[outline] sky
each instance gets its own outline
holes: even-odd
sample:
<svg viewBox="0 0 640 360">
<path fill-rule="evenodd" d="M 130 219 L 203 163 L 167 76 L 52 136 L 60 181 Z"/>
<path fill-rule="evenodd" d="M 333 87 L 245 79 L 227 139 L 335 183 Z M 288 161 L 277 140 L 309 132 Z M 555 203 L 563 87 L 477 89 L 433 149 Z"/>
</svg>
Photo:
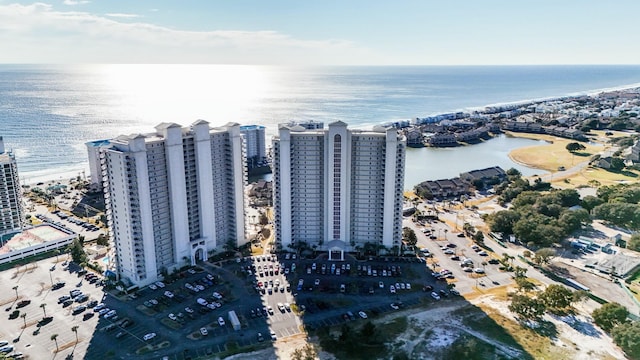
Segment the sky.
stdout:
<svg viewBox="0 0 640 360">
<path fill-rule="evenodd" d="M 637 45 L 639 31 L 636 25 L 640 7 L 639 0 L 392 0 L 176 0 L 45 0 L 41 2 L 0 0 L 0 63 L 82 64 L 87 63 L 188 63 L 291 65 L 511 65 L 568 64 L 640 64 L 640 49 Z"/>
</svg>

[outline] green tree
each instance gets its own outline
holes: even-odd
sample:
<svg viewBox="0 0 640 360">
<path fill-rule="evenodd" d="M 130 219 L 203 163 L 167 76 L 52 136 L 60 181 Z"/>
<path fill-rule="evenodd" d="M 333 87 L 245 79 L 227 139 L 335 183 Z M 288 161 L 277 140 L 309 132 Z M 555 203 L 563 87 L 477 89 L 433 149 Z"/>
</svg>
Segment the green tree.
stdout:
<svg viewBox="0 0 640 360">
<path fill-rule="evenodd" d="M 297 348 L 292 354 L 292 360 L 314 360 L 318 358 L 318 352 L 316 346 L 312 344 L 308 343 L 306 345 L 301 348 Z"/>
<path fill-rule="evenodd" d="M 636 251 L 640 251 L 640 233 L 636 233 L 634 234 L 633 234 L 627 243 L 627 248 Z"/>
<path fill-rule="evenodd" d="M 485 243 L 484 242 L 484 235 L 480 230 L 473 235 L 473 239 L 476 243 L 481 244 Z"/>
<path fill-rule="evenodd" d="M 102 246 L 109 246 L 108 238 L 109 237 L 104 234 L 100 234 L 97 238 L 96 240 L 96 244 Z"/>
<path fill-rule="evenodd" d="M 635 321 L 631 322 L 627 322 L 614 327 L 611 332 L 613 338 L 616 344 L 622 348 L 630 359 L 640 359 L 640 322 Z"/>
<path fill-rule="evenodd" d="M 552 258 L 556 256 L 556 252 L 554 249 L 550 248 L 543 248 L 541 249 L 540 249 L 535 252 L 533 261 L 537 264 L 540 265 L 544 264 L 548 264 Z"/>
<path fill-rule="evenodd" d="M 556 311 L 561 311 L 565 309 L 570 306 L 574 299 L 572 291 L 566 287 L 561 285 L 553 284 L 547 287 L 544 292 L 540 294 L 539 298 L 545 305 L 548 309 Z"/>
<path fill-rule="evenodd" d="M 259 223 L 264 226 L 265 224 L 266 226 L 269 222 L 268 218 L 266 214 L 267 213 L 261 212 L 259 218 Z"/>
<path fill-rule="evenodd" d="M 463 231 L 466 236 L 472 236 L 475 234 L 475 230 L 474 226 L 467 222 L 466 221 L 463 225 Z"/>
<path fill-rule="evenodd" d="M 624 160 L 618 157 L 612 157 L 611 160 L 611 164 L 610 169 L 615 171 L 619 171 L 623 170 L 625 166 L 624 161 Z"/>
<path fill-rule="evenodd" d="M 621 324 L 625 322 L 627 318 L 629 313 L 627 308 L 617 303 L 607 303 L 596 309 L 592 312 L 592 316 L 595 323 L 601 328 L 605 331 L 609 333 L 616 326 Z"/>
<path fill-rule="evenodd" d="M 515 280 L 519 292 L 525 292 L 525 293 L 533 290 L 536 288 L 535 284 L 529 280 L 525 277 L 516 277 Z"/>
<path fill-rule="evenodd" d="M 78 235 L 72 242 L 68 247 L 68 250 L 74 262 L 78 264 L 86 263 L 87 259 L 87 256 L 83 248 L 82 237 Z"/>
<path fill-rule="evenodd" d="M 566 145 L 566 148 L 569 152 L 574 153 L 578 151 L 581 151 L 586 149 L 587 148 L 583 145 L 577 142 L 571 142 Z"/>
<path fill-rule="evenodd" d="M 585 225 L 589 224 L 591 221 L 589 214 L 585 209 L 577 209 L 575 210 L 564 210 L 561 214 L 558 221 L 559 225 L 563 228 L 565 234 L 570 234 L 575 231 L 579 230 Z"/>
<path fill-rule="evenodd" d="M 518 212 L 511 210 L 504 210 L 491 214 L 487 219 L 489 223 L 490 228 L 492 232 L 500 232 L 504 234 L 513 234 L 513 228 L 516 223 L 520 218 L 520 214 Z"/>
<path fill-rule="evenodd" d="M 526 276 L 527 269 L 519 266 L 516 266 L 514 270 L 514 278 L 525 278 Z"/>
<path fill-rule="evenodd" d="M 404 227 L 403 230 L 403 239 L 405 243 L 409 246 L 414 247 L 417 243 L 417 237 L 413 229 L 412 229 L 408 227 Z"/>
<path fill-rule="evenodd" d="M 376 325 L 371 322 L 372 321 L 367 321 L 362 327 L 360 333 L 361 337 L 366 340 L 366 342 L 370 343 L 374 342 L 377 334 L 377 330 Z"/>
<path fill-rule="evenodd" d="M 521 319 L 526 321 L 531 320 L 537 321 L 540 320 L 546 309 L 544 302 L 539 299 L 528 297 L 530 296 L 516 294 L 512 297 L 510 305 L 508 306 L 509 310 L 518 315 Z"/>
<path fill-rule="evenodd" d="M 603 200 L 595 196 L 591 195 L 588 195 L 583 198 L 581 202 L 581 206 L 587 211 L 590 213 L 595 207 L 603 203 Z"/>
</svg>

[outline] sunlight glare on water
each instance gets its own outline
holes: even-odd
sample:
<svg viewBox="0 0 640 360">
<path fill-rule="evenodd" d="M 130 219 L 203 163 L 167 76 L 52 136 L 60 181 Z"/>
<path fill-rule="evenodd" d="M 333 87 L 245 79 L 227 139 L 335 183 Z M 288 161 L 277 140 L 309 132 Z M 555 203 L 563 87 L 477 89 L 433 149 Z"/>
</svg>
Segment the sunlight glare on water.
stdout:
<svg viewBox="0 0 640 360">
<path fill-rule="evenodd" d="M 161 122 L 175 122 L 185 126 L 199 119 L 204 119 L 215 125 L 221 125 L 230 122 L 236 122 L 242 119 L 254 119 L 257 115 L 251 113 L 251 109 L 255 109 L 272 89 L 273 85 L 267 68 L 256 66 L 230 65 L 106 65 L 100 69 L 99 78 L 106 90 L 115 95 L 110 101 L 124 113 L 136 120 L 136 131 L 150 132 L 154 126 Z"/>
</svg>

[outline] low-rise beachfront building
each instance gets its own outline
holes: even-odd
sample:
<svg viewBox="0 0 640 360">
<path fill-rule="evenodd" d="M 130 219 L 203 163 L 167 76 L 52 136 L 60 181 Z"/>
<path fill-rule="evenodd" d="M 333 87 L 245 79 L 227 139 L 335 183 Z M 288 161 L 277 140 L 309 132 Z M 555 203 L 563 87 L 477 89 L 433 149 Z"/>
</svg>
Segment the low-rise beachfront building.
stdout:
<svg viewBox="0 0 640 360">
<path fill-rule="evenodd" d="M 433 199 L 433 198 L 442 199 L 453 197 L 457 197 L 461 195 L 465 195 L 470 193 L 470 185 L 459 178 L 453 178 L 451 179 L 429 180 L 416 185 L 416 191 L 421 197 Z"/>
<path fill-rule="evenodd" d="M 130 285 L 144 286 L 157 280 L 163 272 L 195 263 L 199 260 L 207 260 L 209 254 L 227 247 L 235 248 L 246 243 L 245 228 L 245 197 L 244 190 L 247 180 L 243 142 L 240 131 L 240 125 L 231 123 L 221 127 L 211 128 L 207 121 L 199 120 L 185 128 L 173 123 L 163 123 L 157 126 L 155 133 L 126 135 L 110 139 L 108 145 L 100 149 L 102 163 L 105 198 L 110 235 L 116 251 L 116 271 L 121 280 Z"/>
<path fill-rule="evenodd" d="M 507 175 L 505 171 L 499 166 L 465 172 L 460 174 L 460 178 L 467 183 L 477 185 L 481 183 L 484 184 L 493 184 L 498 183 L 506 179 Z"/>
<path fill-rule="evenodd" d="M 0 235 L 15 232 L 21 230 L 24 225 L 25 215 L 22 203 L 22 190 L 20 185 L 16 159 L 13 153 L 5 151 L 3 138 L 0 135 Z"/>
<path fill-rule="evenodd" d="M 280 126 L 278 136 L 273 139 L 273 150 L 275 233 L 276 246 L 285 250 L 298 249 L 304 245 L 320 251 L 328 251 L 330 259 L 343 258 L 344 251 L 358 251 L 368 243 L 377 247 L 399 250 L 402 234 L 402 216 L 406 142 L 405 138 L 392 127 L 378 126 L 369 131 L 348 129 L 344 122 L 337 121 L 328 125 L 328 129 L 306 129 L 300 126 Z"/>
<path fill-rule="evenodd" d="M 6 263 L 22 259 L 42 253 L 58 249 L 63 249 L 77 237 L 76 233 L 64 227 L 51 224 L 42 224 L 25 230 L 11 233 L 0 236 L 0 264 Z"/>
</svg>

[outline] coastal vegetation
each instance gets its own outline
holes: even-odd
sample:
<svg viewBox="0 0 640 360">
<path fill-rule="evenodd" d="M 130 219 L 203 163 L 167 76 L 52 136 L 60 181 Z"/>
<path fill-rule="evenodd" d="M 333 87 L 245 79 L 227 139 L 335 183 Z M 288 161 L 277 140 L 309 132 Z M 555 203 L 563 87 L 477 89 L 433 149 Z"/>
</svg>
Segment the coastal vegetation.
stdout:
<svg viewBox="0 0 640 360">
<path fill-rule="evenodd" d="M 565 237 L 590 222 L 589 213 L 583 209 L 571 209 L 581 203 L 579 194 L 575 189 L 549 190 L 549 184 L 536 180 L 533 185 L 515 174 L 510 176 L 509 184 L 497 188 L 495 192 L 500 193 L 499 202 L 503 204 L 511 203 L 510 208 L 487 215 L 485 218 L 492 232 L 499 232 L 505 235 L 513 234 L 521 242 L 531 247 L 547 247 L 560 241 Z"/>
</svg>

